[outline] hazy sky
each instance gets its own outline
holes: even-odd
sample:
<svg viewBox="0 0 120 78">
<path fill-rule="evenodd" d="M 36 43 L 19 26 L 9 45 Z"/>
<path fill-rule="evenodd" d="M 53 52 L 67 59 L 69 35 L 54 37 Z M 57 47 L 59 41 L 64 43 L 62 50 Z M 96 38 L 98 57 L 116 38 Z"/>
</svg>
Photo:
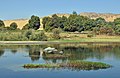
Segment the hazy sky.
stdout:
<svg viewBox="0 0 120 78">
<path fill-rule="evenodd" d="M 47 15 L 55 13 L 72 13 L 73 11 L 77 11 L 77 13 L 84 12 L 89 12 L 106 13 L 120 13 L 120 0 L 0 0 L 0 19 L 4 20 L 11 19 L 24 18 L 28 18 L 32 15 L 37 15 L 41 17 Z"/>
</svg>

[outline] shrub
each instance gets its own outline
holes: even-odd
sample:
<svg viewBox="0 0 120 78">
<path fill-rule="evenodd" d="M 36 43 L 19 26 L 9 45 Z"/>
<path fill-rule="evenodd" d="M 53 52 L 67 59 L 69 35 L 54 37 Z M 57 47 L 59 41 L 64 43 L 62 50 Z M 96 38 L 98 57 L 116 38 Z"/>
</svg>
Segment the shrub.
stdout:
<svg viewBox="0 0 120 78">
<path fill-rule="evenodd" d="M 47 37 L 43 31 L 38 32 L 40 33 L 35 34 L 35 33 L 31 35 L 30 40 L 39 41 L 47 41 Z"/>
<path fill-rule="evenodd" d="M 93 34 L 88 34 L 87 37 L 91 37 L 90 38 L 94 36 Z"/>
<path fill-rule="evenodd" d="M 53 30 L 53 36 L 51 36 L 55 39 L 60 39 L 61 38 L 60 35 L 60 29 L 56 28 L 54 29 Z"/>
<path fill-rule="evenodd" d="M 24 36 L 28 38 L 29 40 L 31 35 L 32 37 L 32 30 L 28 30 L 24 32 Z"/>
<path fill-rule="evenodd" d="M 26 41 L 30 40 L 35 41 L 46 41 L 47 39 L 47 37 L 43 31 L 37 32 L 33 32 L 32 30 L 28 30 L 24 32 L 22 31 L 13 31 L 1 32 L 0 35 L 0 41 Z"/>
</svg>

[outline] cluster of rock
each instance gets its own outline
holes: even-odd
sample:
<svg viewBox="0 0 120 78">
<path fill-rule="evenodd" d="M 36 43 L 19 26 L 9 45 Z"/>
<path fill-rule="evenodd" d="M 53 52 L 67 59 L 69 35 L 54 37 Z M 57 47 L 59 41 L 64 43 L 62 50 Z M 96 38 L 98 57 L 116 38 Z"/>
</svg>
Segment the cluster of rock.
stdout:
<svg viewBox="0 0 120 78">
<path fill-rule="evenodd" d="M 57 49 L 49 47 L 46 48 L 42 51 L 49 54 L 55 54 L 60 53 L 58 54 L 63 54 L 63 51 L 58 51 Z"/>
</svg>

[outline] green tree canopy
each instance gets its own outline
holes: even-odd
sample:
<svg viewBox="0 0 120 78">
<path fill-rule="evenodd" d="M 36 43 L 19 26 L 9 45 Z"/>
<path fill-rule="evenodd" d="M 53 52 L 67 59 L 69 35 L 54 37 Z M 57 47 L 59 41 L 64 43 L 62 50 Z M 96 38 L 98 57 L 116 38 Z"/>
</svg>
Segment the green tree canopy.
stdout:
<svg viewBox="0 0 120 78">
<path fill-rule="evenodd" d="M 40 28 L 40 18 L 37 16 L 32 15 L 30 21 L 29 19 L 29 23 L 28 27 L 29 29 L 33 29 L 36 30 Z"/>
<path fill-rule="evenodd" d="M 18 26 L 15 22 L 14 22 L 10 24 L 10 29 L 12 30 L 16 30 Z"/>
<path fill-rule="evenodd" d="M 77 12 L 75 11 L 73 11 L 73 15 L 77 15 Z"/>
<path fill-rule="evenodd" d="M 5 27 L 5 25 L 3 21 L 1 19 L 0 21 L 0 27 Z"/>
<path fill-rule="evenodd" d="M 95 20 L 96 22 L 96 26 L 100 28 L 101 27 L 103 27 L 106 23 L 105 19 L 100 17 Z"/>
<path fill-rule="evenodd" d="M 45 29 L 46 24 L 51 21 L 51 18 L 49 17 L 44 17 L 42 20 L 43 28 Z"/>
<path fill-rule="evenodd" d="M 115 25 L 120 24 L 120 18 L 116 18 L 114 21 Z"/>
</svg>

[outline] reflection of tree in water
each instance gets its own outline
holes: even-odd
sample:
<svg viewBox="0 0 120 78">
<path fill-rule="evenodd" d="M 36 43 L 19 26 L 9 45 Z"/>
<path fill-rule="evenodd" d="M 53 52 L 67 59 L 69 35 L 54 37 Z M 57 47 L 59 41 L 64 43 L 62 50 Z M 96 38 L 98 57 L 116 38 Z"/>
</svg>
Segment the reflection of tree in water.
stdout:
<svg viewBox="0 0 120 78">
<path fill-rule="evenodd" d="M 4 50 L 0 50 L 0 57 L 4 54 Z"/>
<path fill-rule="evenodd" d="M 17 51 L 16 49 L 12 49 L 11 51 L 14 55 L 15 53 L 16 55 Z"/>
<path fill-rule="evenodd" d="M 29 56 L 30 56 L 32 61 L 36 61 L 40 59 L 40 52 L 39 51 L 35 51 L 33 52 L 29 52 Z"/>
<path fill-rule="evenodd" d="M 102 52 L 102 54 L 100 50 L 102 49 L 99 47 L 91 47 L 77 46 L 63 46 L 59 48 L 62 49 L 64 52 L 64 54 L 70 54 L 71 56 L 67 58 L 59 58 L 53 59 L 55 58 L 51 59 L 53 58 L 49 59 L 45 59 L 47 58 L 43 57 L 44 60 L 51 61 L 54 63 L 59 62 L 56 60 L 61 60 L 61 62 L 64 62 L 70 60 L 84 60 L 88 58 L 93 58 L 102 59 L 106 56 L 104 54 L 107 52 Z"/>
<path fill-rule="evenodd" d="M 90 45 L 88 46 L 66 46 L 62 48 L 64 48 L 64 52 L 66 53 L 70 53 L 72 56 L 67 60 L 84 60 L 88 58 L 95 58 L 100 60 L 105 58 L 105 57 L 110 55 L 111 53 L 113 56 L 114 53 L 113 48 L 117 48 L 110 45 L 104 45 L 106 46 L 102 45 L 98 46 L 94 45 Z M 119 56 L 120 54 L 120 53 L 118 54 Z M 119 50 L 120 52 L 120 49 Z"/>
<path fill-rule="evenodd" d="M 116 45 L 118 46 L 115 46 L 112 50 L 113 54 L 114 52 L 114 56 L 116 59 L 120 59 L 120 46 Z"/>
<path fill-rule="evenodd" d="M 72 46 L 68 47 L 68 46 L 64 48 L 64 50 L 66 53 L 70 53 L 72 56 L 68 59 L 71 60 L 82 60 L 86 59 L 90 57 L 93 57 L 92 53 L 92 49 L 91 49 L 84 47 L 76 47 L 74 46 L 70 47 Z"/>
<path fill-rule="evenodd" d="M 40 46 L 26 46 L 29 47 L 29 58 L 30 56 L 32 61 L 36 61 L 40 59 Z"/>
<path fill-rule="evenodd" d="M 60 63 L 63 62 L 67 62 L 65 61 L 69 58 L 46 58 L 45 54 L 44 56 L 43 54 L 43 59 L 47 62 L 57 63 L 60 62 Z"/>
<path fill-rule="evenodd" d="M 63 50 L 64 54 L 71 54 L 72 56 L 67 58 L 63 58 L 49 59 L 44 58 L 44 55 L 43 58 L 44 60 L 53 62 L 55 63 L 59 61 L 64 62 L 70 60 L 84 60 L 90 58 L 95 58 L 100 60 L 105 58 L 107 56 L 113 56 L 118 59 L 120 59 L 120 45 L 88 45 L 84 46 L 76 44 L 72 45 L 74 44 L 68 44 L 70 45 L 66 44 L 50 44 L 46 45 L 17 45 L 19 46 L 15 45 L 4 45 L 0 46 L 0 55 L 1 57 L 4 53 L 4 49 L 11 49 L 12 54 L 13 53 L 16 53 L 19 47 L 20 48 L 24 48 L 29 50 L 29 55 L 32 61 L 35 61 L 40 59 L 40 48 L 44 49 L 48 47 L 50 47 L 58 49 L 59 51 Z"/>
</svg>

